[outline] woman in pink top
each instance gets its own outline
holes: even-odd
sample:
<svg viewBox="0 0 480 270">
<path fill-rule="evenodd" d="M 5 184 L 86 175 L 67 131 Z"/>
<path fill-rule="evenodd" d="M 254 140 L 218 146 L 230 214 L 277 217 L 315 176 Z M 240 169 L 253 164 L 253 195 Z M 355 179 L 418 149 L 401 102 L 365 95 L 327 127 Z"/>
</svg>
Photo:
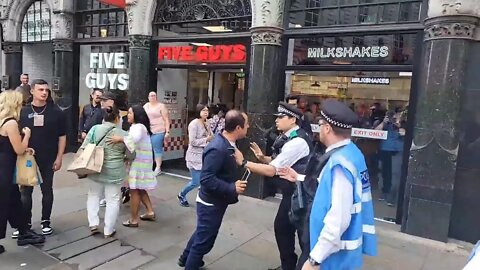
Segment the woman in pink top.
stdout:
<svg viewBox="0 0 480 270">
<path fill-rule="evenodd" d="M 157 98 L 157 94 L 154 92 L 150 92 L 148 98 L 149 102 L 144 105 L 144 108 L 149 118 L 150 122 L 150 128 L 152 132 L 151 139 L 156 164 L 155 175 L 159 175 L 161 171 L 162 158 L 164 145 L 164 140 L 170 136 L 170 121 L 167 107 L 162 103 L 158 102 Z"/>
</svg>

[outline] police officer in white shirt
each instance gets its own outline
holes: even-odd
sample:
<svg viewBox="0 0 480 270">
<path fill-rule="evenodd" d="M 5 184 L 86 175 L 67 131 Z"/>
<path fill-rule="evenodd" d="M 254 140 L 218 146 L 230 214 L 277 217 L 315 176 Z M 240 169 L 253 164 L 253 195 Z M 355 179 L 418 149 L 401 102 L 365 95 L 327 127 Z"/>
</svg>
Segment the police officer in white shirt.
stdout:
<svg viewBox="0 0 480 270">
<path fill-rule="evenodd" d="M 290 221 L 289 214 L 291 207 L 292 196 L 297 187 L 296 185 L 278 177 L 278 169 L 284 167 L 292 167 L 299 171 L 304 171 L 308 162 L 309 155 L 312 148 L 312 142 L 306 131 L 298 127 L 304 114 L 296 107 L 280 101 L 276 115 L 276 126 L 282 134 L 278 136 L 273 146 L 273 154 L 271 157 L 265 156 L 259 147 L 256 143 L 251 143 L 251 149 L 261 163 L 257 163 L 246 161 L 240 151 L 236 152 L 237 164 L 249 169 L 254 173 L 274 178 L 278 180 L 282 194 L 282 200 L 280 204 L 274 224 L 275 235 L 281 258 L 281 270 L 295 270 L 298 258 L 295 252 L 295 232 L 298 232 L 300 239 L 301 231 Z M 300 242 L 301 248 L 309 248 L 304 243 Z"/>
</svg>

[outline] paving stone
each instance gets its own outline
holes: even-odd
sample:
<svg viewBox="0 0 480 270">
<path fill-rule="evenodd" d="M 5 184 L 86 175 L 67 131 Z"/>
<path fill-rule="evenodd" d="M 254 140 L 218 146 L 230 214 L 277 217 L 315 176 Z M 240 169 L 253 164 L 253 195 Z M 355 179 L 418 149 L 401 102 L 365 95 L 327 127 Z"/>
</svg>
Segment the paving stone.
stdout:
<svg viewBox="0 0 480 270">
<path fill-rule="evenodd" d="M 83 226 L 74 229 L 48 238 L 44 245 L 43 244 L 42 250 L 47 251 L 60 247 L 65 245 L 91 236 L 91 232 L 90 232 L 89 228 Z"/>
<path fill-rule="evenodd" d="M 121 256 L 93 269 L 96 270 L 101 270 L 122 269 L 137 269 L 141 266 L 146 264 L 151 261 L 155 260 L 155 257 L 139 250 L 134 250 Z"/>
<path fill-rule="evenodd" d="M 80 254 L 96 248 L 103 245 L 107 244 L 116 240 L 116 239 L 112 238 L 104 239 L 103 236 L 91 236 L 80 240 L 63 246 L 52 250 L 48 251 L 48 253 L 57 258 L 61 260 L 66 260 Z"/>
<path fill-rule="evenodd" d="M 49 255 L 44 253 L 39 249 L 32 246 L 18 247 L 14 245 L 14 241 L 9 241 L 5 246 L 6 252 L 0 255 L 0 270 L 14 270 L 18 269 L 25 270 L 36 270 L 48 267 L 55 265 L 59 263 L 59 261 Z"/>
<path fill-rule="evenodd" d="M 75 257 L 66 260 L 66 263 L 73 265 L 77 265 L 79 270 L 93 269 L 93 268 L 115 259 L 135 249 L 133 247 L 128 245 L 124 245 L 119 241 L 115 241 L 110 243 L 81 254 Z M 128 269 L 123 267 L 119 269 Z"/>
<path fill-rule="evenodd" d="M 171 270 L 180 269 L 177 264 L 178 259 L 182 252 L 183 252 L 183 248 L 181 248 L 177 246 L 170 246 L 160 252 L 158 257 L 154 260 L 145 265 L 138 268 L 140 270 Z"/>
<path fill-rule="evenodd" d="M 55 264 L 55 265 L 44 268 L 41 270 L 75 270 L 75 268 L 70 267 L 68 264 L 61 262 L 57 264 Z"/>
<path fill-rule="evenodd" d="M 210 270 L 244 270 L 248 269 L 249 270 L 263 270 L 271 268 L 277 267 L 278 265 L 270 263 L 260 259 L 243 253 L 238 251 L 233 251 L 207 267 Z"/>
<path fill-rule="evenodd" d="M 256 257 L 273 265 L 280 264 L 280 257 L 278 249 L 276 244 L 264 239 L 257 237 L 239 247 L 237 250 L 250 256 Z"/>
</svg>

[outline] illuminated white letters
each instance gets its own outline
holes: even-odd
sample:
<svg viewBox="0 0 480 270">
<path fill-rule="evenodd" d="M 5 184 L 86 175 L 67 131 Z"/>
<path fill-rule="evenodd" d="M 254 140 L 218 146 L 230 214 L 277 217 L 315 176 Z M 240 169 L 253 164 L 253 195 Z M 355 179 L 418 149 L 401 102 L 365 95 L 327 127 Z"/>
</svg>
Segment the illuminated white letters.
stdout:
<svg viewBox="0 0 480 270">
<path fill-rule="evenodd" d="M 126 53 L 90 53 L 90 69 L 96 69 L 96 72 L 92 72 L 86 75 L 85 83 L 88 88 L 95 88 L 104 89 L 108 87 L 111 91 L 116 89 L 124 91 L 128 89 L 129 75 L 123 72 L 126 72 L 127 66 Z M 102 71 L 106 69 L 126 70 L 121 72 L 113 73 L 108 73 L 108 71 Z"/>
</svg>

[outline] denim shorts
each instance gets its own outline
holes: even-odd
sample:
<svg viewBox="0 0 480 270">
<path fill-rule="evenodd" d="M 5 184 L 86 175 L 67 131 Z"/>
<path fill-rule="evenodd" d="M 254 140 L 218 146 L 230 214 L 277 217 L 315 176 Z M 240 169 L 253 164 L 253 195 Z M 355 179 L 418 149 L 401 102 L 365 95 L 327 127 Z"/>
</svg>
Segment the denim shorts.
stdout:
<svg viewBox="0 0 480 270">
<path fill-rule="evenodd" d="M 163 154 L 164 150 L 164 143 L 165 133 L 159 133 L 155 134 L 152 134 L 151 137 L 151 141 L 155 158 L 161 158 Z"/>
</svg>

